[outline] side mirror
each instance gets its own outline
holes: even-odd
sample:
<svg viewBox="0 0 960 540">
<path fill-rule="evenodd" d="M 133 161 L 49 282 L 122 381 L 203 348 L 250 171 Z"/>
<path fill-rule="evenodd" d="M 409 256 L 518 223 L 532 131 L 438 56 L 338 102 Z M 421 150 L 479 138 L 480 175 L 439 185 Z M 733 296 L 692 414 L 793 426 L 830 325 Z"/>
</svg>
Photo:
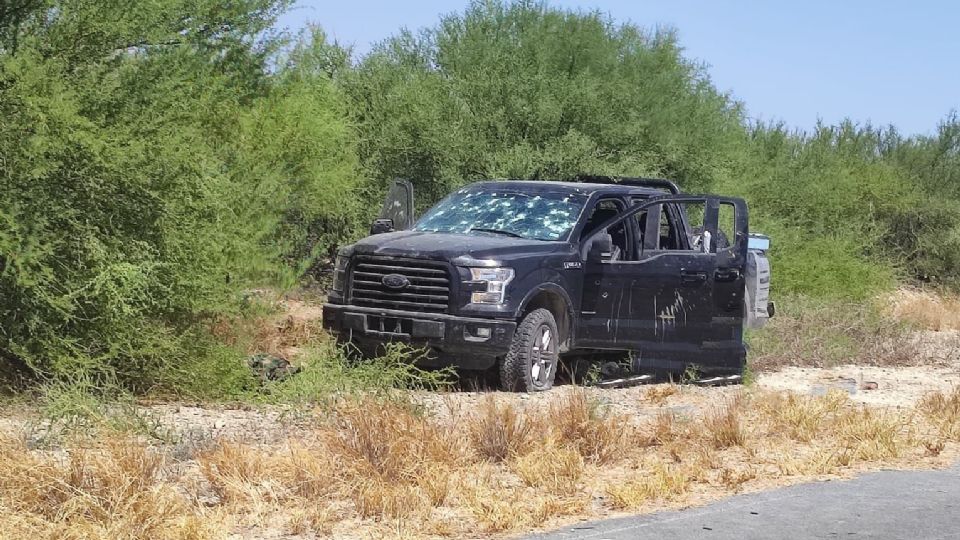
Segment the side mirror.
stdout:
<svg viewBox="0 0 960 540">
<path fill-rule="evenodd" d="M 372 235 L 385 233 L 394 232 L 394 223 L 392 219 L 386 218 L 379 218 L 374 221 L 370 229 L 370 234 Z"/>
<path fill-rule="evenodd" d="M 588 262 L 598 263 L 611 258 L 614 248 L 612 236 L 609 234 L 604 233 L 597 236 L 592 240 L 587 257 Z"/>
</svg>

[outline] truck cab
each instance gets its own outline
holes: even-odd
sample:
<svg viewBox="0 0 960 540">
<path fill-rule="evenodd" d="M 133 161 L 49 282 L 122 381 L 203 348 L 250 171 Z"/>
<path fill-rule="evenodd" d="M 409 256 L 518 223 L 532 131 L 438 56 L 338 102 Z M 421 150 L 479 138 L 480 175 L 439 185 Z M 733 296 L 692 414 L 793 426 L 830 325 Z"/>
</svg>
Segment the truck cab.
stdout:
<svg viewBox="0 0 960 540">
<path fill-rule="evenodd" d="M 561 357 L 605 361 L 616 358 L 631 374 L 683 372 L 694 366 L 701 374 L 735 378 L 744 371 L 746 353 L 743 336 L 744 325 L 761 326 L 772 313 L 768 304 L 769 268 L 763 249 L 750 249 L 761 238 L 749 234 L 747 206 L 742 199 L 709 195 L 683 195 L 673 182 L 656 179 L 612 179 L 592 182 L 496 181 L 473 183 L 455 191 L 413 221 L 413 187 L 406 181 L 395 181 L 371 235 L 338 251 L 334 280 L 323 314 L 325 327 L 362 351 L 375 351 L 379 345 L 398 340 L 430 351 L 422 361 L 429 365 L 482 370 L 496 367 L 503 390 L 542 391 L 552 387 Z"/>
</svg>

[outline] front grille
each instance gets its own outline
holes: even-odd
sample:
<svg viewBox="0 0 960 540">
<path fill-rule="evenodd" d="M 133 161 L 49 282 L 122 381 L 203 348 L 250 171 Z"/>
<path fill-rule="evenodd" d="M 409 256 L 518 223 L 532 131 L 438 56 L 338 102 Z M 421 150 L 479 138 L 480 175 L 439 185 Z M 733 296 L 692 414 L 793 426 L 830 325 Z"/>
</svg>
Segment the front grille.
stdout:
<svg viewBox="0 0 960 540">
<path fill-rule="evenodd" d="M 352 270 L 352 299 L 354 305 L 391 309 L 435 313 L 442 313 L 448 311 L 450 282 L 447 267 L 444 263 L 407 259 L 364 258 L 358 260 Z M 409 285 L 399 290 L 387 287 L 383 282 L 383 277 L 392 274 L 404 276 L 409 281 Z"/>
</svg>

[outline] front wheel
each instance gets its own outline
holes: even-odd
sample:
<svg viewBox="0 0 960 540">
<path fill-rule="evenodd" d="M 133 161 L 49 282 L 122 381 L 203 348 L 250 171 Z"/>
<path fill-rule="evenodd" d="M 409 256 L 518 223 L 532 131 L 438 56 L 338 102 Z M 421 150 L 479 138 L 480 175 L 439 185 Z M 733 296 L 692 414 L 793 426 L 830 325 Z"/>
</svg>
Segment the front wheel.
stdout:
<svg viewBox="0 0 960 540">
<path fill-rule="evenodd" d="M 526 315 L 515 332 L 510 349 L 500 366 L 500 380 L 501 388 L 506 391 L 520 391 L 533 392 L 549 390 L 552 386 L 555 378 L 558 363 L 559 335 L 556 322 L 550 311 L 541 308 L 533 311 Z"/>
</svg>

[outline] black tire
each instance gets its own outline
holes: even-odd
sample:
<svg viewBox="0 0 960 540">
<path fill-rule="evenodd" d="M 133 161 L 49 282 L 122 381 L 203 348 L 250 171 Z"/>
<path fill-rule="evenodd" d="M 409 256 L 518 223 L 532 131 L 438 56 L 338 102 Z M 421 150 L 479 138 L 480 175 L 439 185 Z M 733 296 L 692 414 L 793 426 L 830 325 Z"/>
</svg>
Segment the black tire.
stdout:
<svg viewBox="0 0 960 540">
<path fill-rule="evenodd" d="M 540 308 L 528 313 L 518 326 L 513 338 L 510 349 L 500 366 L 500 386 L 503 391 L 517 391 L 536 392 L 549 390 L 553 385 L 558 365 L 559 335 L 555 319 L 549 310 Z"/>
</svg>

